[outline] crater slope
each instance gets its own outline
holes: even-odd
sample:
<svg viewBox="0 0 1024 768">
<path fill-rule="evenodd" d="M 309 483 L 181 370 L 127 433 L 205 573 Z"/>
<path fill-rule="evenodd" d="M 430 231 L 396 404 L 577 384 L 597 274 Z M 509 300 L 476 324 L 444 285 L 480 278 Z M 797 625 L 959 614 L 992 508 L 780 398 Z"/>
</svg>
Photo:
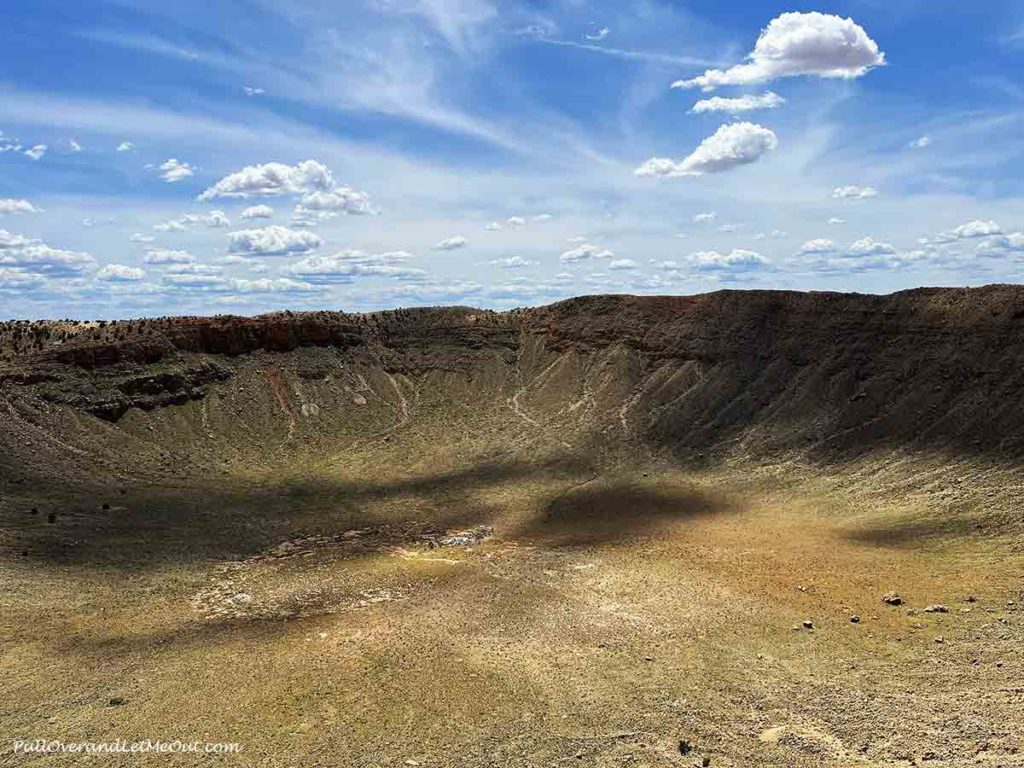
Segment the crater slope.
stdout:
<svg viewBox="0 0 1024 768">
<path fill-rule="evenodd" d="M 1021 715 L 1021 460 L 1024 453 L 1024 288 L 991 286 L 977 289 L 923 289 L 885 296 L 728 291 L 692 297 L 590 297 L 506 313 L 460 308 L 73 323 L 9 323 L 0 328 L 0 670 L 10 695 L 0 709 L 0 731 L 15 738 L 239 741 L 242 754 L 202 757 L 224 765 L 701 765 L 909 765 L 1022 764 Z M 137 764 L 194 765 L 195 755 L 139 755 Z M 13 765 L 33 763 L 6 743 L 0 755 Z M 74 764 L 74 755 L 54 755 L 51 764 Z"/>
</svg>

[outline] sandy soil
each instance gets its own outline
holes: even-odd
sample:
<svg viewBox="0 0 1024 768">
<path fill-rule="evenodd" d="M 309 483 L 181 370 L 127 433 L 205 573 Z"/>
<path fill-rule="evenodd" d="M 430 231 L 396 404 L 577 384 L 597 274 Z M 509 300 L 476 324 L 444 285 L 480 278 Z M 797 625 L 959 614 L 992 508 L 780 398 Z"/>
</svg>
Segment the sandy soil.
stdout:
<svg viewBox="0 0 1024 768">
<path fill-rule="evenodd" d="M 695 474 L 657 464 L 601 471 L 539 461 L 527 467 L 497 463 L 389 477 L 376 472 L 228 478 L 218 486 L 128 487 L 114 498 L 60 497 L 34 515 L 14 497 L 5 499 L 0 604 L 1 764 L 78 764 L 301 766 L 789 766 L 1024 765 L 1024 659 L 1020 618 L 1023 553 L 1014 541 L 965 526 L 922 528 L 928 509 L 860 500 L 814 477 L 785 483 L 740 472 Z M 29 756 L 11 753 L 13 738 L 81 741 L 181 739 L 241 743 L 239 755 Z M 898 607 L 881 601 L 893 589 L 904 599 Z"/>
</svg>

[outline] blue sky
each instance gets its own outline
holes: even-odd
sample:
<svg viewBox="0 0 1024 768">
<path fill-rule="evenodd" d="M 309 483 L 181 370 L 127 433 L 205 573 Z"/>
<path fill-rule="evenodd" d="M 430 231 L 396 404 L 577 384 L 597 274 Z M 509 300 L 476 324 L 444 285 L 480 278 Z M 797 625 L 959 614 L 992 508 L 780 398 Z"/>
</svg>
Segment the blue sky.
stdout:
<svg viewBox="0 0 1024 768">
<path fill-rule="evenodd" d="M 326 308 L 353 310 L 441 303 L 509 308 L 589 293 L 691 293 L 724 288 L 776 288 L 884 292 L 922 285 L 971 285 L 1022 280 L 1024 238 L 1024 4 L 998 1 L 876 0 L 807 3 L 587 0 L 305 0 L 60 2 L 39 0 L 8 9 L 0 41 L 0 316 L 82 318 Z"/>
</svg>

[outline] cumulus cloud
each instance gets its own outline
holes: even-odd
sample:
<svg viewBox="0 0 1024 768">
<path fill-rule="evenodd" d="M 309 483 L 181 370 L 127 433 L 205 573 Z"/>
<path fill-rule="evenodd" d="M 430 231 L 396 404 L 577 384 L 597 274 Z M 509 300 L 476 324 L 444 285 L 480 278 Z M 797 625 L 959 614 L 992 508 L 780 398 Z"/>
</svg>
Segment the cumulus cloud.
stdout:
<svg viewBox="0 0 1024 768">
<path fill-rule="evenodd" d="M 932 140 L 929 136 L 925 135 L 918 138 L 913 141 L 909 144 L 910 148 L 917 149 L 922 149 L 926 148 L 932 144 Z"/>
<path fill-rule="evenodd" d="M 0 267 L 0 292 L 12 292 L 17 294 L 41 288 L 45 283 L 44 279 L 39 275 L 30 273 L 20 269 L 16 269 Z"/>
<path fill-rule="evenodd" d="M 322 239 L 314 233 L 294 230 L 278 225 L 271 225 L 266 228 L 241 230 L 229 234 L 229 252 L 237 254 L 257 256 L 283 256 L 304 254 L 317 249 L 322 245 Z"/>
<path fill-rule="evenodd" d="M 374 212 L 368 194 L 346 187 L 337 187 L 331 190 L 310 192 L 302 197 L 294 215 L 298 218 L 313 218 L 321 220 L 332 217 L 340 213 L 350 215 L 366 215 Z"/>
<path fill-rule="evenodd" d="M 241 219 L 249 219 L 270 218 L 274 215 L 274 209 L 267 205 L 256 205 L 245 208 L 241 214 Z"/>
<path fill-rule="evenodd" d="M 733 98 L 714 97 L 697 101 L 690 111 L 697 114 L 712 112 L 724 112 L 735 114 L 763 109 L 774 109 L 782 106 L 787 102 L 784 98 L 770 91 L 759 95 L 745 95 Z"/>
<path fill-rule="evenodd" d="M 157 265 L 173 265 L 190 264 L 194 262 L 194 258 L 189 252 L 181 250 L 174 250 L 157 248 L 147 252 L 143 260 L 146 264 Z"/>
<path fill-rule="evenodd" d="M 844 219 L 836 217 L 831 217 L 827 223 L 831 225 L 841 225 L 847 223 Z"/>
<path fill-rule="evenodd" d="M 48 148 L 46 144 L 38 144 L 24 151 L 24 154 L 34 161 L 37 161 L 43 157 Z"/>
<path fill-rule="evenodd" d="M 933 237 L 920 238 L 919 242 L 925 245 L 939 245 L 953 243 L 958 241 L 989 237 L 1004 234 L 1001 227 L 995 220 L 972 220 L 961 225 L 950 231 L 941 233 Z"/>
<path fill-rule="evenodd" d="M 689 259 L 696 269 L 703 271 L 722 271 L 727 270 L 740 271 L 758 268 L 766 264 L 767 260 L 759 254 L 753 251 L 741 249 L 734 249 L 728 253 L 722 253 L 715 251 L 701 251 L 690 254 Z"/>
<path fill-rule="evenodd" d="M 262 88 L 249 86 L 242 86 L 242 89 L 245 95 L 250 97 L 264 95 L 266 91 Z"/>
<path fill-rule="evenodd" d="M 953 229 L 951 235 L 956 239 L 969 239 L 1002 234 L 1002 229 L 998 223 L 993 220 L 974 220 L 961 225 Z"/>
<path fill-rule="evenodd" d="M 141 269 L 119 264 L 108 264 L 101 268 L 96 275 L 97 279 L 108 282 L 135 282 L 144 278 L 145 272 Z"/>
<path fill-rule="evenodd" d="M 536 265 L 537 262 L 525 259 L 519 256 L 512 256 L 493 260 L 488 263 L 503 269 L 515 269 L 528 267 Z"/>
<path fill-rule="evenodd" d="M 610 29 L 608 27 L 604 27 L 593 33 L 586 33 L 582 36 L 587 40 L 593 42 L 599 42 L 607 38 L 610 33 Z"/>
<path fill-rule="evenodd" d="M 747 57 L 748 61 L 725 70 L 712 69 L 697 77 L 672 83 L 674 88 L 699 88 L 710 91 L 722 86 L 747 85 L 767 82 L 780 78 L 798 76 L 851 79 L 864 76 L 870 69 L 885 65 L 885 55 L 863 29 L 851 19 L 818 12 L 789 12 L 774 18 L 761 33 L 752 52 Z"/>
<path fill-rule="evenodd" d="M 28 201 L 23 199 L 5 198 L 0 198 L 0 214 L 38 213 L 43 211 Z"/>
<path fill-rule="evenodd" d="M 130 242 L 138 244 L 147 244 L 151 243 L 155 241 L 155 237 L 150 235 L 146 235 L 141 233 L 135 233 L 130 236 Z"/>
<path fill-rule="evenodd" d="M 1024 252 L 1024 233 L 1019 232 L 1015 232 L 991 238 L 984 241 L 978 246 L 977 252 L 979 256 L 1002 256 Z"/>
<path fill-rule="evenodd" d="M 372 276 L 394 278 L 420 278 L 426 274 L 424 270 L 405 266 L 414 256 L 410 253 L 401 251 L 372 254 L 360 250 L 350 249 L 331 255 L 319 255 L 309 256 L 292 265 L 288 271 L 293 276 L 313 284 L 340 283 L 349 283 L 362 276 Z"/>
<path fill-rule="evenodd" d="M 161 172 L 161 176 L 167 183 L 174 183 L 194 175 L 194 167 L 187 163 L 180 162 L 175 158 L 170 158 L 158 167 Z"/>
<path fill-rule="evenodd" d="M 695 151 L 681 161 L 663 158 L 652 158 L 635 170 L 636 175 L 644 177 L 667 177 L 698 176 L 707 173 L 717 173 L 755 162 L 767 152 L 774 150 L 778 145 L 778 139 L 770 129 L 748 122 L 738 122 L 721 126 L 716 132 L 702 141 Z"/>
<path fill-rule="evenodd" d="M 638 264 L 632 259 L 618 259 L 611 261 L 608 268 L 611 270 L 633 270 L 638 268 Z"/>
<path fill-rule="evenodd" d="M 868 256 L 891 255 L 898 253 L 897 249 L 889 243 L 882 242 L 878 242 L 869 237 L 865 237 L 852 244 L 848 252 L 852 256 Z"/>
<path fill-rule="evenodd" d="M 134 149 L 134 143 L 127 141 L 122 141 L 116 148 L 116 152 L 123 152 L 130 151 Z"/>
<path fill-rule="evenodd" d="M 452 236 L 441 241 L 434 246 L 434 250 L 441 251 L 447 251 L 459 249 L 465 247 L 468 243 L 467 239 L 461 236 Z"/>
<path fill-rule="evenodd" d="M 714 221 L 717 217 L 717 213 L 712 211 L 713 212 L 704 212 L 696 214 L 693 218 L 694 223 L 706 223 Z"/>
<path fill-rule="evenodd" d="M 192 226 L 203 224 L 212 228 L 223 228 L 231 226 L 231 222 L 223 211 L 213 210 L 206 214 L 186 214 L 177 219 L 155 224 L 153 229 L 160 232 L 182 232 Z"/>
<path fill-rule="evenodd" d="M 267 197 L 293 195 L 304 195 L 316 192 L 328 192 L 334 188 L 334 181 L 330 170 L 323 164 L 313 160 L 306 160 L 294 166 L 274 162 L 246 167 L 221 179 L 199 196 L 199 200 L 206 201 L 218 198 L 242 198 Z"/>
<path fill-rule="evenodd" d="M 40 240 L 14 234 L 0 228 L 0 266 L 16 268 L 28 273 L 59 277 L 75 276 L 96 266 L 92 254 L 54 248 Z"/>
<path fill-rule="evenodd" d="M 72 152 L 76 153 L 82 151 L 82 146 L 73 138 L 68 141 L 69 149 Z"/>
<path fill-rule="evenodd" d="M 870 186 L 862 187 L 854 185 L 838 186 L 832 192 L 831 197 L 834 199 L 870 199 L 878 196 L 878 192 L 875 188 Z"/>
<path fill-rule="evenodd" d="M 831 253 L 836 251 L 836 245 L 831 239 L 816 239 L 805 242 L 799 251 L 803 254 L 814 254 Z"/>
<path fill-rule="evenodd" d="M 561 263 L 576 263 L 592 259 L 609 259 L 614 258 L 614 252 L 588 243 L 584 243 L 576 247 L 561 254 L 560 259 Z"/>
</svg>

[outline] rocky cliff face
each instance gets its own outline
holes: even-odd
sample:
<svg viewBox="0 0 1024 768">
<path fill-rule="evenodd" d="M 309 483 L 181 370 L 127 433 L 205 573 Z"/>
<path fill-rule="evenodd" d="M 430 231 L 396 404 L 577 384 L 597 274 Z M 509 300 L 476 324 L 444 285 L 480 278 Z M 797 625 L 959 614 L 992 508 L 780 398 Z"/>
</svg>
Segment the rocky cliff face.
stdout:
<svg viewBox="0 0 1024 768">
<path fill-rule="evenodd" d="M 996 455 L 1016 462 L 1024 452 L 1024 287 L 992 286 L 978 289 L 924 289 L 883 296 L 812 293 L 729 291 L 691 297 L 588 296 L 541 308 L 500 313 L 463 308 L 407 310 L 374 314 L 314 313 L 153 320 L 91 328 L 0 365 L 0 396 L 10 409 L 40 423 L 97 418 L 127 431 L 138 420 L 130 414 L 155 414 L 202 404 L 207 421 L 212 407 L 230 408 L 260 436 L 285 428 L 293 444 L 349 429 L 352 400 L 362 398 L 380 406 L 379 418 L 393 419 L 397 408 L 405 424 L 451 405 L 451 398 L 520 428 L 601 435 L 607 440 L 637 442 L 689 461 L 794 453 L 811 460 L 834 461 L 884 449 Z"/>
</svg>

